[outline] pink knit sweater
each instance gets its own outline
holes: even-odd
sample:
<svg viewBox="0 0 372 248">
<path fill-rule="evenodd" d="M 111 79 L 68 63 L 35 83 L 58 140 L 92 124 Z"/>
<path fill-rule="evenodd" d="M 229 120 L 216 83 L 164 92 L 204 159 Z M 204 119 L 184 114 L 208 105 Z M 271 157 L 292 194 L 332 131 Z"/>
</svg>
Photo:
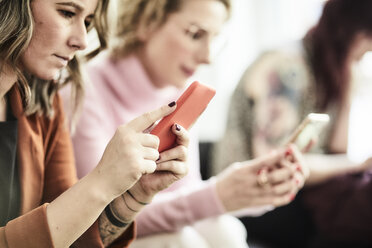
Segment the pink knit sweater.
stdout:
<svg viewBox="0 0 372 248">
<path fill-rule="evenodd" d="M 104 54 L 89 63 L 86 68 L 90 83 L 87 90 L 82 114 L 79 120 L 73 139 L 74 149 L 77 165 L 78 176 L 83 177 L 96 166 L 104 151 L 105 147 L 113 135 L 118 126 L 124 124 L 143 113 L 154 109 L 177 99 L 181 91 L 172 87 L 161 89 L 154 87 L 145 72 L 139 60 L 132 55 L 115 63 Z M 191 128 L 191 137 L 189 149 L 189 171 L 188 175 L 157 196 L 140 214 L 137 218 L 138 236 L 148 235 L 153 233 L 174 231 L 186 225 L 192 224 L 196 221 L 221 214 L 225 212 L 216 192 L 214 180 L 202 182 L 199 170 L 199 160 L 198 141 Z M 62 96 L 66 99 L 67 92 L 62 92 Z"/>
</svg>

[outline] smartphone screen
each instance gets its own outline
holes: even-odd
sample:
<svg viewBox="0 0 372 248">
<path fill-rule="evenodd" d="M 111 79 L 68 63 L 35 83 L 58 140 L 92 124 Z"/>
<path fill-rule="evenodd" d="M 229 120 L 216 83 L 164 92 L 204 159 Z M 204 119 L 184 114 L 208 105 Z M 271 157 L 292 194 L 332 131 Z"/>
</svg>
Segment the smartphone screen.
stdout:
<svg viewBox="0 0 372 248">
<path fill-rule="evenodd" d="M 327 114 L 314 113 L 310 113 L 300 124 L 292 135 L 287 143 L 293 143 L 297 145 L 300 150 L 302 150 L 306 148 L 310 143 L 313 139 L 317 139 L 323 130 L 329 122 L 329 115 Z"/>
</svg>

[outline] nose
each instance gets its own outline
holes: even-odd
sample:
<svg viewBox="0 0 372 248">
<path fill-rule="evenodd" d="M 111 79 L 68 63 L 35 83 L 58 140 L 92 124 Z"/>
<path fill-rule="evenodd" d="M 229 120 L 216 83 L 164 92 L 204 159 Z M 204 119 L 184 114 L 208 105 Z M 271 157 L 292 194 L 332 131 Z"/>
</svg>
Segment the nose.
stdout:
<svg viewBox="0 0 372 248">
<path fill-rule="evenodd" d="M 202 45 L 201 45 L 199 50 L 197 52 L 196 57 L 197 55 L 197 60 L 199 64 L 210 64 L 211 62 L 211 51 L 210 53 L 211 48 L 211 44 L 210 40 L 205 40 Z"/>
<path fill-rule="evenodd" d="M 87 32 L 84 21 L 82 24 L 77 24 L 72 28 L 70 37 L 68 41 L 68 45 L 74 49 L 77 50 L 82 50 L 86 49 L 88 44 L 87 41 Z"/>
</svg>

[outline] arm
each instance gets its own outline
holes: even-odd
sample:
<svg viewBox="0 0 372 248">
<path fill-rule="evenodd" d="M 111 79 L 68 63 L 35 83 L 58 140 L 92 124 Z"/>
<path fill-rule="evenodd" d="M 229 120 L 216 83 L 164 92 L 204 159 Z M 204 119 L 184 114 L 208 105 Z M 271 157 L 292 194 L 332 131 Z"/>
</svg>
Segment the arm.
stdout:
<svg viewBox="0 0 372 248">
<path fill-rule="evenodd" d="M 176 107 L 165 106 L 152 112 L 147 113 L 137 118 L 125 125 L 119 127 L 107 146 L 103 155 L 99 163 L 95 169 L 76 184 L 55 200 L 49 205 L 47 210 L 48 222 L 51 231 L 51 235 L 57 247 L 64 247 L 70 244 L 96 219 L 106 205 L 114 199 L 121 196 L 129 189 L 145 174 L 150 174 L 154 172 L 156 168 L 155 160 L 157 160 L 159 156 L 157 149 L 159 142 L 158 138 L 153 135 L 143 133 L 143 131 L 159 119 L 173 111 Z M 182 162 L 179 169 L 185 169 Z M 126 220 L 125 216 L 119 216 L 120 219 Z M 62 212 L 66 214 L 63 216 L 59 215 Z"/>
<path fill-rule="evenodd" d="M 178 136 L 177 140 L 178 146 L 161 153 L 160 157 L 157 161 L 157 168 L 154 173 L 142 176 L 138 182 L 121 197 L 119 201 L 114 202 L 113 208 L 119 217 L 126 222 L 128 210 L 135 216 L 141 209 L 146 206 L 145 210 L 153 207 L 154 204 L 148 205 L 156 193 L 167 188 L 172 183 L 185 176 L 188 170 L 187 167 L 187 157 L 186 148 L 188 145 L 188 137 L 185 130 L 180 126 L 178 126 L 179 130 L 178 131 L 175 124 L 173 127 L 173 132 Z M 166 216 L 158 216 L 157 213 L 151 212 L 153 217 L 156 216 L 155 219 L 164 217 Z M 140 225 L 139 230 L 144 229 Z M 142 216 L 143 211 L 140 215 Z"/>
<path fill-rule="evenodd" d="M 40 224 L 35 218 L 28 218 L 30 215 L 22 216 L 7 225 L 6 230 L 2 228 L 1 232 L 5 238 L 3 243 L 7 243 L 11 247 L 22 247 L 22 240 L 31 239 L 35 235 L 29 230 L 33 230 L 31 225 L 39 225 L 48 226 L 47 231 L 39 235 L 48 238 L 49 244 L 45 242 L 37 243 L 32 242 L 27 244 L 33 244 L 38 247 L 42 247 L 44 244 L 50 247 L 68 247 L 89 228 L 98 217 L 107 204 L 133 186 L 142 175 L 154 172 L 156 166 L 155 161 L 159 156 L 157 149 L 159 143 L 157 137 L 149 134 L 145 134 L 142 132 L 157 120 L 170 113 L 176 108 L 174 107 L 164 106 L 159 109 L 141 116 L 124 126 L 119 127 L 114 136 L 106 148 L 105 152 L 97 167 L 92 172 L 50 203 L 46 209 L 46 217 L 44 222 Z M 26 233 L 24 227 L 30 228 Z M 15 239 L 13 238 L 18 236 L 23 238 Z M 29 213 L 33 216 L 37 215 Z"/>
<path fill-rule="evenodd" d="M 346 154 L 305 154 L 305 160 L 311 172 L 309 178 L 306 182 L 307 187 L 308 186 L 321 183 L 330 179 L 331 178 L 342 175 L 346 173 L 355 172 L 360 171 L 363 165 L 355 163 L 349 160 Z"/>
</svg>

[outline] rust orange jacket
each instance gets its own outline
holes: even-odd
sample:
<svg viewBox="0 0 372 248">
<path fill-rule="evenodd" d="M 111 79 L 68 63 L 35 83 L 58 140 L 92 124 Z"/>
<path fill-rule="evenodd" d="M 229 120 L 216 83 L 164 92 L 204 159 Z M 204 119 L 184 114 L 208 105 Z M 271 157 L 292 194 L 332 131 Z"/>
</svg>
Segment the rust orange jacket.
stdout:
<svg viewBox="0 0 372 248">
<path fill-rule="evenodd" d="M 77 181 L 72 146 L 67 128 L 64 122 L 64 116 L 60 99 L 58 95 L 54 99 L 54 116 L 50 118 L 36 114 L 29 116 L 24 115 L 24 110 L 22 106 L 22 100 L 17 85 L 10 90 L 10 104 L 14 115 L 18 120 L 18 139 L 17 150 L 20 187 L 21 187 L 21 196 L 20 217 L 8 222 L 5 227 L 0 227 L 0 248 L 19 248 L 23 247 L 36 248 L 49 248 L 53 246 L 46 216 L 46 207 L 48 202 L 50 202 L 70 187 Z M 97 221 L 73 244 L 73 247 L 104 247 L 100 238 Z M 126 231 L 111 247 L 127 247 L 134 238 L 135 234 L 135 226 L 133 223 Z"/>
</svg>

